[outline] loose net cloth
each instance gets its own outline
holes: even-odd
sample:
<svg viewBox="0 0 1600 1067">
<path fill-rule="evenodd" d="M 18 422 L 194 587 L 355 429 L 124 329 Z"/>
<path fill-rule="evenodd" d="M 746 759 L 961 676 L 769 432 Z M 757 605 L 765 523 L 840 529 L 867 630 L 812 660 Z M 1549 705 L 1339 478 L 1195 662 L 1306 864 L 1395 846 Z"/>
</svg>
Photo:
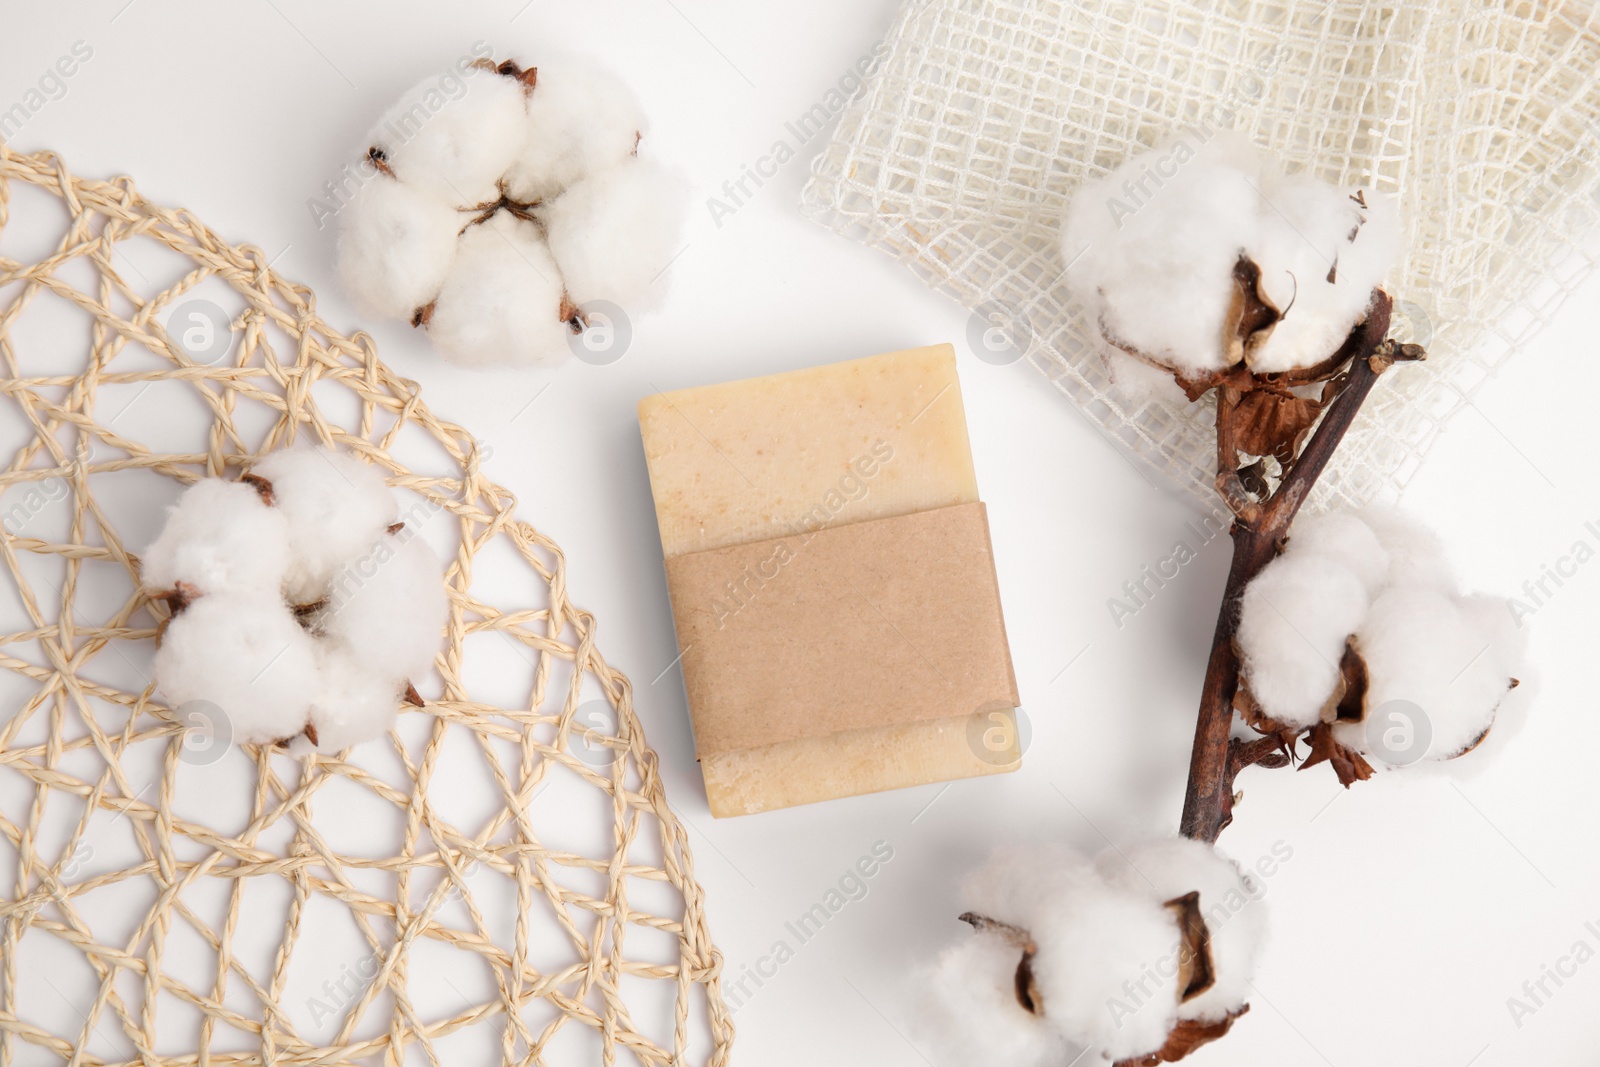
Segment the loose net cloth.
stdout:
<svg viewBox="0 0 1600 1067">
<path fill-rule="evenodd" d="M 1067 202 L 1079 185 L 1184 128 L 1235 128 L 1295 167 L 1343 185 L 1367 185 L 1399 197 L 1406 218 L 1407 256 L 1393 278 L 1397 337 L 1426 344 L 1430 360 L 1384 377 L 1318 488 L 1319 503 L 1356 503 L 1399 492 L 1446 421 L 1543 326 L 1600 259 L 1592 233 L 1600 211 L 1597 151 L 1600 140 L 1600 18 L 1590 0 L 1416 0 L 1386 5 L 1362 0 L 1072 0 L 910 0 L 890 29 L 883 67 L 845 110 L 803 193 L 801 210 L 833 230 L 893 255 L 931 286 L 975 310 L 972 337 L 994 326 L 1106 433 L 1151 467 L 1215 505 L 1213 406 L 1140 396 L 1114 382 L 1103 341 L 1065 291 L 1057 230 Z"/>
<path fill-rule="evenodd" d="M 367 335 L 341 336 L 318 317 L 313 293 L 278 277 L 258 248 L 231 245 L 190 215 L 146 202 L 128 181 L 77 180 L 53 154 L 12 155 L 0 144 L 0 431 L 15 457 L 1 475 L 0 770 L 0 1063 L 175 1064 L 725 1064 L 732 1034 L 683 825 L 669 808 L 624 677 L 595 648 L 595 620 L 569 600 L 560 548 L 514 514 L 515 500 L 480 471 L 486 446 L 430 413 L 414 385 L 381 364 Z M 448 563 L 450 631 L 434 677 L 416 682 L 428 705 L 403 714 L 395 731 L 340 758 L 294 759 L 277 749 L 236 746 L 161 707 L 148 677 L 160 611 L 137 594 L 136 558 L 185 484 L 203 475 L 235 476 L 260 451 L 298 439 L 351 450 L 379 466 L 403 499 L 403 517 Z M 202 329 L 212 308 L 223 309 L 220 347 Z"/>
</svg>

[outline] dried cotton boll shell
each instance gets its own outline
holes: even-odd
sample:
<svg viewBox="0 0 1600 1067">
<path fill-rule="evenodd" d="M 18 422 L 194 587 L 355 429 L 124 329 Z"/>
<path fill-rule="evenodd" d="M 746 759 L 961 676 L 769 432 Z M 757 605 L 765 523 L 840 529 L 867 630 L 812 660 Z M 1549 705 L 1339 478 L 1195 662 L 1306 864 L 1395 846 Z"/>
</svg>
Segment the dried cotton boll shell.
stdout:
<svg viewBox="0 0 1600 1067">
<path fill-rule="evenodd" d="M 362 555 L 343 568 L 331 581 L 328 605 L 311 620 L 313 629 L 341 647 L 373 673 L 403 683 L 427 672 L 439 652 L 448 612 L 448 598 L 438 560 L 422 539 L 400 535 L 385 534 Z"/>
<path fill-rule="evenodd" d="M 1335 691 L 1340 676 L 1339 665 L 1349 635 L 1356 632 L 1368 612 L 1369 598 L 1362 581 L 1350 570 L 1324 558 L 1286 554 L 1269 563 L 1247 587 L 1241 599 L 1237 638 L 1250 691 L 1266 714 L 1290 726 L 1301 728 L 1316 724 L 1326 703 Z"/>
<path fill-rule="evenodd" d="M 1348 569 L 1359 578 L 1370 596 L 1375 595 L 1388 580 L 1391 561 L 1389 553 L 1373 530 L 1356 513 L 1341 510 L 1314 515 L 1303 515 L 1294 522 L 1284 554 L 1296 558 L 1323 559 Z"/>
<path fill-rule="evenodd" d="M 1069 1062 L 1077 1052 L 1046 1020 L 1023 1009 L 1015 993 L 1015 975 L 1019 960 L 1019 949 L 1001 936 L 976 931 L 945 950 L 934 964 L 918 973 L 914 982 L 916 997 L 913 1021 L 921 1046 L 929 1051 L 938 1067 L 1052 1067 Z"/>
<path fill-rule="evenodd" d="M 265 504 L 258 491 L 248 484 L 205 478 L 189 487 L 170 510 L 161 533 L 141 558 L 141 583 L 148 592 L 170 591 L 181 581 L 199 590 L 202 595 L 250 592 L 276 596 L 290 567 L 288 525 L 283 515 Z"/>
<path fill-rule="evenodd" d="M 396 518 L 398 507 L 379 469 L 347 453 L 324 448 L 295 447 L 268 453 L 253 465 L 250 472 L 271 482 L 277 509 L 287 520 L 292 559 L 286 592 L 293 604 L 308 604 L 322 599 L 335 572 L 351 559 L 364 553 Z"/>
<path fill-rule="evenodd" d="M 1235 289 L 1233 274 L 1241 249 L 1253 240 L 1259 220 L 1257 191 L 1260 167 L 1254 148 L 1241 138 L 1221 133 L 1197 150 L 1192 136 L 1180 136 L 1132 158 L 1101 179 L 1084 184 L 1070 203 L 1061 239 L 1067 286 L 1113 343 L 1126 345 L 1188 378 L 1225 368 L 1224 323 Z"/>
<path fill-rule="evenodd" d="M 1520 659 L 1516 639 L 1491 621 L 1479 603 L 1464 605 L 1460 599 L 1424 587 L 1399 585 L 1384 592 L 1374 602 L 1357 638 L 1370 675 L 1366 703 L 1369 715 L 1391 701 L 1408 701 L 1423 711 L 1432 738 L 1425 752 L 1429 759 L 1449 759 L 1476 743 L 1492 725 L 1497 708 L 1509 689 L 1512 663 Z M 1376 748 L 1370 755 L 1384 760 L 1387 752 Z M 1415 753 L 1401 749 L 1403 764 Z"/>
<path fill-rule="evenodd" d="M 337 267 L 341 283 L 365 312 L 406 319 L 437 296 L 453 260 L 460 229 L 468 219 L 439 198 L 380 174 L 360 188 L 342 215 L 342 227 L 337 247 Z"/>
<path fill-rule="evenodd" d="M 479 71 L 462 83 L 463 91 L 453 98 L 440 91 L 438 77 L 430 77 L 410 89 L 379 119 L 362 151 L 377 146 L 385 155 L 385 164 L 399 181 L 452 207 L 466 208 L 498 197 L 497 181 L 521 151 L 527 135 L 527 106 L 522 84 L 511 77 Z"/>
<path fill-rule="evenodd" d="M 512 198 L 526 204 L 554 198 L 578 181 L 619 164 L 633 154 L 647 123 L 637 97 L 625 83 L 609 72 L 579 60 L 560 60 L 538 64 L 534 89 L 528 94 L 524 144 L 506 174 L 506 189 Z"/>
<path fill-rule="evenodd" d="M 1217 849 L 1202 842 L 1176 837 L 1149 842 L 1119 853 L 1107 850 L 1096 861 L 1108 883 L 1164 903 L 1196 890 L 1200 894 L 1199 907 L 1208 932 L 1215 981 L 1211 988 L 1179 1005 L 1178 1017 L 1212 1023 L 1238 1012 L 1250 998 L 1251 986 L 1268 934 L 1268 911 L 1262 899 L 1264 889 Z"/>
<path fill-rule="evenodd" d="M 396 719 L 403 687 L 391 677 L 376 673 L 342 646 L 324 642 L 319 645 L 317 687 L 310 709 L 310 719 L 317 732 L 317 751 L 327 754 L 339 752 L 358 743 L 380 737 L 392 727 Z"/>
<path fill-rule="evenodd" d="M 1251 369 L 1264 374 L 1315 365 L 1332 355 L 1370 308 L 1372 289 L 1380 284 L 1399 251 L 1400 237 L 1397 212 L 1387 199 L 1363 192 L 1364 208 L 1345 191 L 1303 174 L 1266 183 L 1262 195 L 1267 202 L 1255 240 L 1245 247 L 1262 271 L 1258 292 L 1283 315 L 1249 359 Z"/>
<path fill-rule="evenodd" d="M 665 294 L 666 284 L 651 285 L 670 264 L 676 252 L 686 212 L 687 185 L 681 177 L 659 163 L 645 158 L 628 158 L 613 168 L 579 182 L 540 212 L 547 227 L 549 248 L 560 268 L 570 297 L 579 304 L 598 299 L 613 301 L 633 313 L 657 307 Z"/>
<path fill-rule="evenodd" d="M 292 737 L 304 729 L 317 686 L 317 660 L 313 639 L 295 620 L 277 594 L 214 594 L 199 598 L 169 623 L 153 661 L 157 691 L 175 711 L 190 701 L 208 701 L 220 709 L 235 744 L 261 744 Z"/>
<path fill-rule="evenodd" d="M 475 367 L 536 363 L 567 355 L 570 329 L 560 317 L 564 294 L 561 273 L 535 224 L 502 213 L 469 228 L 460 240 L 456 260 L 427 323 L 428 334 L 445 358 L 459 365 Z"/>
</svg>

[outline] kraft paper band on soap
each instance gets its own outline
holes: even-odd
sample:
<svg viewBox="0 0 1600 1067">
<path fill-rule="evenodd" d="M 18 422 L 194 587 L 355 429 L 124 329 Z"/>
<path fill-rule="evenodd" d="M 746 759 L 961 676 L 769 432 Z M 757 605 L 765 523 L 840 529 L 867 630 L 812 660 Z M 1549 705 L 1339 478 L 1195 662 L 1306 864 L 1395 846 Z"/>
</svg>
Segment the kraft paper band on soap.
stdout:
<svg viewBox="0 0 1600 1067">
<path fill-rule="evenodd" d="M 718 754 L 847 730 L 971 714 L 982 707 L 1020 704 L 1004 629 L 985 506 L 975 502 L 677 556 L 665 562 L 698 756 Z"/>
</svg>

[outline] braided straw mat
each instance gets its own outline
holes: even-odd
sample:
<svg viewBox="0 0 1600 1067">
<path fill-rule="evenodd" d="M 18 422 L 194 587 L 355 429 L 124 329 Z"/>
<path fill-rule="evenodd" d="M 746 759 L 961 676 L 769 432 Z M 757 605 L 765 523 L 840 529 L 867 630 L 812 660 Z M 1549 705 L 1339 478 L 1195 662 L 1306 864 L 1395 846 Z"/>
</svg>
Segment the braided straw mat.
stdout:
<svg viewBox="0 0 1600 1067">
<path fill-rule="evenodd" d="M 1367 185 L 1398 197 L 1406 222 L 1406 259 L 1391 277 L 1397 338 L 1427 345 L 1429 361 L 1396 371 L 1374 392 L 1314 493 L 1312 505 L 1350 505 L 1399 494 L 1446 423 L 1540 330 L 1600 261 L 1600 10 L 1589 0 L 907 0 L 886 37 L 880 71 L 843 113 L 803 195 L 802 211 L 826 226 L 896 257 L 929 285 L 976 310 L 968 337 L 976 352 L 993 325 L 1099 427 L 1145 466 L 1215 507 L 1214 397 L 1192 405 L 1114 382 L 1103 340 L 1065 291 L 1058 222 L 1077 187 L 1179 130 L 1233 128 L 1290 164 L 1340 185 Z"/>
<path fill-rule="evenodd" d="M 149 1064 L 725 1064 L 733 1034 L 683 825 L 672 811 L 632 706 L 630 684 L 595 648 L 595 620 L 569 601 L 561 549 L 513 514 L 515 499 L 480 472 L 485 446 L 429 412 L 416 388 L 381 364 L 368 335 L 342 336 L 317 317 L 314 294 L 277 276 L 259 249 L 227 243 L 191 215 L 146 202 L 129 182 L 75 179 L 54 154 L 13 155 L 0 145 L 0 436 L 16 457 L 0 476 L 4 569 L 0 595 L 0 1063 Z M 229 745 L 157 703 L 149 674 L 160 610 L 137 595 L 137 558 L 183 486 L 204 475 L 233 476 L 261 451 L 299 440 L 347 448 L 379 466 L 402 499 L 403 516 L 448 563 L 451 621 L 435 677 L 416 681 L 428 706 L 402 714 L 396 730 L 339 758 L 293 759 L 280 750 Z M 223 356 L 202 335 L 207 308 L 225 309 Z"/>
</svg>

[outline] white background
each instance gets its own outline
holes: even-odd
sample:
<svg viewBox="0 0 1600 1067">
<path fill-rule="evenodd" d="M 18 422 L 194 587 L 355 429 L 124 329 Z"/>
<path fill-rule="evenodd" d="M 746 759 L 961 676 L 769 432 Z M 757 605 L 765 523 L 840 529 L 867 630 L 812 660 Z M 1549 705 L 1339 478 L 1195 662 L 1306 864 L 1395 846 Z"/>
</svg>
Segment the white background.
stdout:
<svg viewBox="0 0 1600 1067">
<path fill-rule="evenodd" d="M 15 102 L 79 39 L 94 56 L 11 141 L 16 150 L 57 149 L 81 176 L 133 175 L 148 198 L 188 208 L 230 239 L 258 244 L 286 275 L 310 285 L 335 328 L 371 330 L 394 370 L 421 383 L 431 408 L 494 446 L 489 473 L 521 499 L 521 513 L 565 548 L 574 600 L 597 615 L 606 658 L 629 673 L 674 806 L 686 817 L 713 932 L 736 978 L 879 840 L 895 853 L 870 886 L 737 1011 L 736 1063 L 922 1065 L 907 975 L 960 933 L 956 881 L 998 841 L 1055 841 L 1092 851 L 1171 831 L 1177 822 L 1198 688 L 1228 553 L 1219 540 L 1120 631 L 1105 606 L 1125 580 L 1166 555 L 1197 507 L 1148 482 L 1027 364 L 991 367 L 960 347 L 962 379 L 981 488 L 988 501 L 1014 658 L 1033 738 L 1023 772 L 715 823 L 709 818 L 690 743 L 674 643 L 633 405 L 646 393 L 962 338 L 968 317 L 889 261 L 801 220 L 794 205 L 819 138 L 718 227 L 703 201 L 768 149 L 885 31 L 895 0 L 825 0 L 783 7 L 705 0 L 553 5 L 544 0 L 389 6 L 384 14 L 298 0 L 255 0 L 235 5 L 118 0 L 76 5 L 9 5 L 0 28 L 0 108 Z M 1506 1001 L 1581 940 L 1600 950 L 1600 865 L 1593 844 L 1600 815 L 1592 768 L 1600 737 L 1595 695 L 1600 563 L 1580 570 L 1532 620 L 1538 697 L 1529 726 L 1486 772 L 1468 780 L 1397 774 L 1342 792 L 1329 772 L 1247 772 L 1244 801 L 1222 845 L 1247 864 L 1282 842 L 1293 855 L 1266 883 L 1276 931 L 1249 1014 L 1228 1039 L 1190 1062 L 1278 1067 L 1425 1064 L 1447 1067 L 1592 1063 L 1600 1040 L 1600 962 L 1588 962 L 1518 1027 Z M 525 59 L 547 45 L 602 53 L 647 99 L 657 149 L 684 167 L 698 187 L 667 310 L 635 324 L 634 345 L 617 364 L 470 374 L 441 363 L 407 326 L 358 319 L 333 282 L 331 228 L 318 230 L 306 206 L 373 118 L 405 86 L 467 53 L 476 40 Z M 1600 286 L 1591 284 L 1442 437 L 1404 501 L 1443 531 L 1468 586 L 1511 595 L 1600 523 L 1592 455 Z"/>
</svg>

